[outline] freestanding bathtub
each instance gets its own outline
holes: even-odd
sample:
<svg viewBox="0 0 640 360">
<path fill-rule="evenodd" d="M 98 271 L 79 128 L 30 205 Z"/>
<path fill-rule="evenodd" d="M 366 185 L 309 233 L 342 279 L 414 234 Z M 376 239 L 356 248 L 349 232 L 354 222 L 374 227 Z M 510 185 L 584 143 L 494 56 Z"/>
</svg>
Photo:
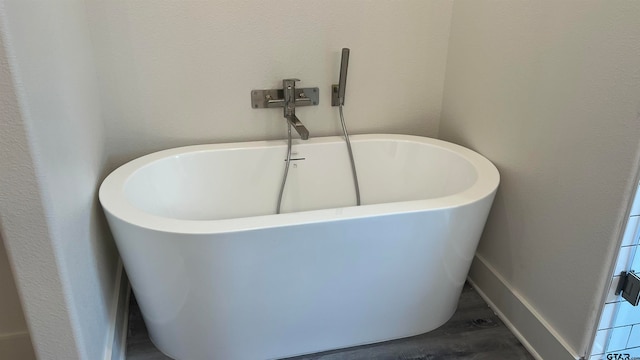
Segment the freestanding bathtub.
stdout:
<svg viewBox="0 0 640 360">
<path fill-rule="evenodd" d="M 98 194 L 154 345 L 169 356 L 181 360 L 207 359 L 240 360 L 273 359 L 400 338 L 427 332 L 445 323 L 453 314 L 499 181 L 498 171 L 487 159 L 472 151 L 453 144 L 429 138 L 400 135 L 359 135 L 351 137 L 359 176 L 363 205 L 357 208 L 345 142 L 339 137 L 316 138 L 294 143 L 292 161 L 283 200 L 283 214 L 274 214 L 286 156 L 286 141 L 269 141 L 193 146 L 160 151 L 129 162 L 107 176 Z"/>
</svg>

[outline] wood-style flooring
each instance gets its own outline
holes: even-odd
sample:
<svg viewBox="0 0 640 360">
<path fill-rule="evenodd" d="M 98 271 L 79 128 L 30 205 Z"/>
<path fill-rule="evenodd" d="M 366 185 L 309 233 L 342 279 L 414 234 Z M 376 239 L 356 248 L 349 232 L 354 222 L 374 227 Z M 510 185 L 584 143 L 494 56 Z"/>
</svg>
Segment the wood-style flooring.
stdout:
<svg viewBox="0 0 640 360">
<path fill-rule="evenodd" d="M 459 302 L 457 311 L 447 323 L 435 330 L 421 335 L 390 341 L 290 358 L 286 360 L 451 360 L 455 359 L 478 360 L 530 360 L 534 359 L 473 289 L 466 284 Z M 130 306 L 129 324 L 127 342 L 127 360 L 162 360 L 171 359 L 156 349 L 149 339 L 145 325 L 136 302 L 132 295 Z"/>
</svg>

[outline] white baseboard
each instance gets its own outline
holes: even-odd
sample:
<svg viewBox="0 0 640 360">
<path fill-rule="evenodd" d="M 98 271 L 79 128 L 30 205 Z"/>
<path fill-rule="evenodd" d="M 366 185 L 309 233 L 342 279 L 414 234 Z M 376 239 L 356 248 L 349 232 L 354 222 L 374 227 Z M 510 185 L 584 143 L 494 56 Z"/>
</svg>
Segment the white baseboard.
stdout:
<svg viewBox="0 0 640 360">
<path fill-rule="evenodd" d="M 21 332 L 6 334 L 0 334 L 0 359 L 11 359 L 32 360 L 36 359 L 28 331 Z"/>
<path fill-rule="evenodd" d="M 116 276 L 115 291 L 113 301 L 113 305 L 111 313 L 109 331 L 106 346 L 104 360 L 124 360 L 126 353 L 126 340 L 128 321 L 130 290 L 128 279 L 122 265 L 122 261 L 119 261 Z"/>
<path fill-rule="evenodd" d="M 577 354 L 557 332 L 537 311 L 527 300 L 523 297 L 481 256 L 476 254 L 470 270 L 469 280 L 472 285 L 498 316 L 535 358 L 539 360 L 575 360 L 580 358 Z"/>
</svg>

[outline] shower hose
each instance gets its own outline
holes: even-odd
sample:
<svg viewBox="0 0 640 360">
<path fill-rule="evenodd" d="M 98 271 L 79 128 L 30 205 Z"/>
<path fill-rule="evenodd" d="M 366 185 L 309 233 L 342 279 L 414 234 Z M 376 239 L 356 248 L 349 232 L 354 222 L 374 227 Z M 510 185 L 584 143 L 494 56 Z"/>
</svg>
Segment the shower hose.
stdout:
<svg viewBox="0 0 640 360">
<path fill-rule="evenodd" d="M 346 124 L 344 119 L 343 110 L 343 106 L 342 101 L 339 101 L 339 111 L 341 122 L 342 127 L 350 159 L 352 173 L 355 190 L 356 196 L 356 202 L 357 206 L 361 205 L 359 184 L 357 174 L 356 168 L 351 145 L 347 130 Z"/>
<path fill-rule="evenodd" d="M 281 204 L 283 195 L 288 174 L 289 167 L 291 156 L 292 143 L 291 124 L 287 121 L 288 131 L 288 138 L 287 155 L 284 173 L 280 189 L 277 205 L 276 213 L 279 214 L 281 213 Z"/>
<path fill-rule="evenodd" d="M 349 155 L 352 173 L 356 196 L 356 205 L 361 206 L 360 191 L 356 168 L 351 145 L 343 113 L 343 107 L 342 102 L 340 102 L 339 111 L 343 132 Z M 277 205 L 276 213 L 281 214 L 281 204 L 288 174 L 292 148 L 292 141 L 291 126 L 288 122 L 288 138 L 287 155 L 284 173 L 280 189 Z"/>
</svg>

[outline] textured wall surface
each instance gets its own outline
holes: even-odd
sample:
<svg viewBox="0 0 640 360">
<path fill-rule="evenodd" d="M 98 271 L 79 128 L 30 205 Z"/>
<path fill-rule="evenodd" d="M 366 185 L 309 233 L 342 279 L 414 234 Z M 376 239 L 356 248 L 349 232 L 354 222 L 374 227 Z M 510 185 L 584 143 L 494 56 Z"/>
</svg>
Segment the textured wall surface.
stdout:
<svg viewBox="0 0 640 360">
<path fill-rule="evenodd" d="M 585 351 L 609 274 L 609 268 L 621 230 L 625 210 L 633 190 L 638 166 L 638 140 L 640 136 L 640 2 L 570 1 L 456 1 L 453 13 L 440 136 L 478 151 L 493 161 L 500 170 L 502 181 L 478 253 L 556 329 L 575 353 Z"/>
<path fill-rule="evenodd" d="M 26 360 L 35 358 L 29 335 L 12 273 L 1 234 L 2 230 L 0 226 L 0 295 L 0 336 L 0 359 L 7 359 L 18 358 Z M 5 86 L 0 79 L 0 87 Z"/>
<path fill-rule="evenodd" d="M 186 144 L 286 138 L 286 124 L 281 109 L 253 110 L 250 105 L 250 89 L 282 88 L 282 79 L 296 77 L 302 80 L 297 86 L 321 88 L 320 106 L 301 108 L 296 112 L 313 136 L 335 135 L 340 131 L 337 108 L 330 107 L 330 84 L 337 83 L 341 47 L 352 48 L 344 116 L 352 133 L 401 133 L 436 136 L 440 112 L 452 0 L 421 1 L 417 0 L 367 2 L 351 0 L 307 1 L 288 0 L 267 2 L 259 0 L 225 1 L 144 1 L 88 1 L 91 29 L 100 78 L 110 164 L 117 164 L 152 151 Z"/>
<path fill-rule="evenodd" d="M 3 239 L 0 233 L 0 292 L 3 296 L 0 296 L 0 337 L 5 334 L 24 332 L 27 330 L 25 321 L 12 274 L 7 257 Z"/>
<path fill-rule="evenodd" d="M 43 208 L 24 123 L 21 115 L 9 66 L 4 42 L 6 33 L 4 14 L 0 12 L 0 23 L 3 35 L 0 39 L 0 132 L 0 191 L 0 215 L 2 236 L 6 246 L 8 254 L 13 260 L 16 281 L 21 291 L 35 349 L 43 358 L 78 358 L 64 293 L 60 280 L 54 252 L 49 238 L 45 213 Z"/>
<path fill-rule="evenodd" d="M 113 297 L 117 257 L 97 203 L 96 189 L 104 173 L 105 149 L 95 70 L 87 25 L 84 0 L 63 1 L 6 1 L 1 4 L 2 33 L 11 75 L 5 73 L 7 85 L 13 83 L 15 90 L 8 85 L 2 98 L 11 102 L 2 110 L 10 113 L 3 119 L 2 180 L 2 229 L 8 252 L 12 256 L 37 354 L 44 359 L 101 359 L 104 355 Z"/>
</svg>

